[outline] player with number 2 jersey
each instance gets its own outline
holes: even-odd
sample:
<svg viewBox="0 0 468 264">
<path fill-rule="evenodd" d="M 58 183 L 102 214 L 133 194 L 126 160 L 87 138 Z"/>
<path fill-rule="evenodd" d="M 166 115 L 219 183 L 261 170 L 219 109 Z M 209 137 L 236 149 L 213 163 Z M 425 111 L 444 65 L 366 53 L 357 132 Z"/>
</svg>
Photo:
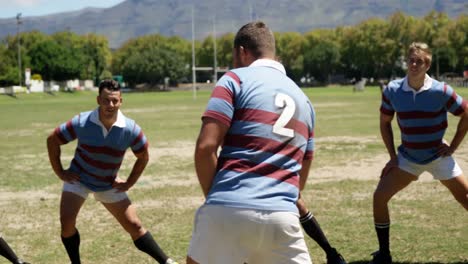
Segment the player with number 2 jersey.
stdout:
<svg viewBox="0 0 468 264">
<path fill-rule="evenodd" d="M 234 69 L 224 75 L 219 81 L 213 91 L 202 119 L 203 123 L 196 145 L 195 156 L 195 167 L 206 201 L 196 213 L 195 224 L 187 259 L 188 264 L 200 263 L 207 264 L 270 263 L 286 263 L 309 264 L 311 261 L 301 228 L 296 205 L 300 191 L 305 185 L 313 153 L 314 110 L 308 98 L 294 82 L 287 77 L 283 65 L 275 60 L 275 43 L 273 34 L 263 22 L 252 22 L 242 27 L 236 35 L 233 48 Z M 218 156 L 218 147 L 222 150 Z"/>
<path fill-rule="evenodd" d="M 215 88 L 203 118 L 212 118 L 229 126 L 218 161 L 218 169 L 211 189 L 206 204 L 221 204 L 226 206 L 235 207 L 268 210 L 276 210 L 297 212 L 296 202 L 298 198 L 299 188 L 299 173 L 303 159 L 311 159 L 313 151 L 313 133 L 314 111 L 309 100 L 295 83 L 286 76 L 285 69 L 279 62 L 260 58 L 247 67 L 232 70 L 222 77 Z"/>
</svg>

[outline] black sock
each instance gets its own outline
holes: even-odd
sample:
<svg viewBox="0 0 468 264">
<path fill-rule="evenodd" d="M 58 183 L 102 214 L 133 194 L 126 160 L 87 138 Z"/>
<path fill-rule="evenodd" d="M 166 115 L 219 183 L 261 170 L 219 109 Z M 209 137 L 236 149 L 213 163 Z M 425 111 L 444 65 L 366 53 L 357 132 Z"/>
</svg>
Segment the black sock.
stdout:
<svg viewBox="0 0 468 264">
<path fill-rule="evenodd" d="M 13 263 L 15 263 L 18 259 L 18 258 L 14 252 L 7 243 L 1 236 L 0 238 L 0 255 L 1 255 Z"/>
<path fill-rule="evenodd" d="M 80 236 L 78 230 L 76 230 L 76 233 L 70 237 L 66 238 L 62 236 L 61 238 L 69 257 L 72 264 L 81 264 L 79 251 L 80 241 Z"/>
<path fill-rule="evenodd" d="M 389 244 L 389 235 L 390 223 L 375 223 L 375 228 L 377 235 L 379 243 L 379 251 L 383 253 L 390 253 Z"/>
<path fill-rule="evenodd" d="M 148 231 L 142 236 L 134 241 L 135 246 L 140 250 L 146 253 L 152 257 L 161 264 L 165 264 L 168 258 L 167 256 L 158 245 L 149 231 Z"/>
<path fill-rule="evenodd" d="M 332 248 L 322 230 L 320 226 L 313 215 L 312 216 L 311 212 L 307 212 L 304 216 L 300 218 L 300 221 L 303 228 L 308 235 L 324 250 L 327 255 L 335 251 Z"/>
</svg>

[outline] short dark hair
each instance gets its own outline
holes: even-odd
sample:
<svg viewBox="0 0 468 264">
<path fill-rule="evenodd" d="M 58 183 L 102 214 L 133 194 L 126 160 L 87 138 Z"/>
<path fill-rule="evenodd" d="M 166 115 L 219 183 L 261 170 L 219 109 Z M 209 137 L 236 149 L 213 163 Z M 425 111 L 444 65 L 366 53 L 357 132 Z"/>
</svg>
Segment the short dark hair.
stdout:
<svg viewBox="0 0 468 264">
<path fill-rule="evenodd" d="M 260 58 L 265 56 L 274 57 L 275 55 L 275 39 L 273 33 L 264 22 L 260 21 L 255 21 L 247 24 L 241 27 L 237 33 L 234 40 L 234 48 L 238 49 L 241 46 L 250 51 L 256 58 Z"/>
<path fill-rule="evenodd" d="M 100 95 L 103 89 L 107 89 L 111 91 L 120 91 L 121 89 L 120 84 L 116 81 L 112 79 L 105 79 L 101 81 L 99 85 L 99 93 Z"/>
</svg>

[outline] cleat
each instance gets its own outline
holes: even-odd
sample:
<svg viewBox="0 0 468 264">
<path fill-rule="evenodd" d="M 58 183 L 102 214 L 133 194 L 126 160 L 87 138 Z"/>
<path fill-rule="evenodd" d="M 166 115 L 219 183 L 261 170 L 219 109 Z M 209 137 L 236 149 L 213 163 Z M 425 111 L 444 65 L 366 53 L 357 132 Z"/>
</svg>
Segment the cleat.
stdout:
<svg viewBox="0 0 468 264">
<path fill-rule="evenodd" d="M 375 251 L 377 252 L 372 253 L 373 259 L 368 263 L 371 264 L 392 264 L 392 258 L 390 254 L 391 253 L 383 253 L 379 251 Z"/>
<path fill-rule="evenodd" d="M 327 264 L 347 264 L 347 263 L 339 252 L 334 248 L 333 247 L 333 251 L 329 254 L 327 254 Z"/>
</svg>

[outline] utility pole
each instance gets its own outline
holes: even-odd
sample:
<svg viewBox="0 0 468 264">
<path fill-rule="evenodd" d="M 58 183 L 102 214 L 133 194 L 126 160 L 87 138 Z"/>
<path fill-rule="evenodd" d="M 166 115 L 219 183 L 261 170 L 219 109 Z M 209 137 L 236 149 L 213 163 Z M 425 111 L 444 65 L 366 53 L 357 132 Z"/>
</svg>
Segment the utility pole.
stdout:
<svg viewBox="0 0 468 264">
<path fill-rule="evenodd" d="M 214 15 L 213 20 L 213 36 L 214 54 L 214 77 L 213 81 L 215 85 L 217 82 L 217 77 L 218 73 L 217 68 L 217 49 L 216 32 L 216 18 Z"/>
<path fill-rule="evenodd" d="M 435 38 L 436 39 L 436 43 L 434 43 L 434 40 L 432 41 L 434 46 L 433 48 L 435 52 L 436 62 L 436 79 L 440 81 L 439 76 L 439 43 L 437 43 L 438 41 L 437 42 L 439 31 L 439 27 L 438 20 L 439 16 L 436 12 L 433 17 L 434 21 L 433 22 L 435 33 L 435 37 L 433 37 L 433 39 Z"/>
<path fill-rule="evenodd" d="M 22 13 L 18 13 L 16 17 L 17 21 L 17 40 L 18 54 L 18 58 L 19 76 L 19 86 L 22 86 L 22 75 L 21 56 L 21 52 L 20 33 L 20 26 L 22 23 L 21 17 Z"/>
<path fill-rule="evenodd" d="M 194 7 L 192 4 L 192 11 L 191 9 L 192 17 L 192 81 L 193 97 L 194 101 L 196 98 L 196 75 L 195 56 L 195 38 L 194 33 L 195 35 L 194 22 Z"/>
</svg>

